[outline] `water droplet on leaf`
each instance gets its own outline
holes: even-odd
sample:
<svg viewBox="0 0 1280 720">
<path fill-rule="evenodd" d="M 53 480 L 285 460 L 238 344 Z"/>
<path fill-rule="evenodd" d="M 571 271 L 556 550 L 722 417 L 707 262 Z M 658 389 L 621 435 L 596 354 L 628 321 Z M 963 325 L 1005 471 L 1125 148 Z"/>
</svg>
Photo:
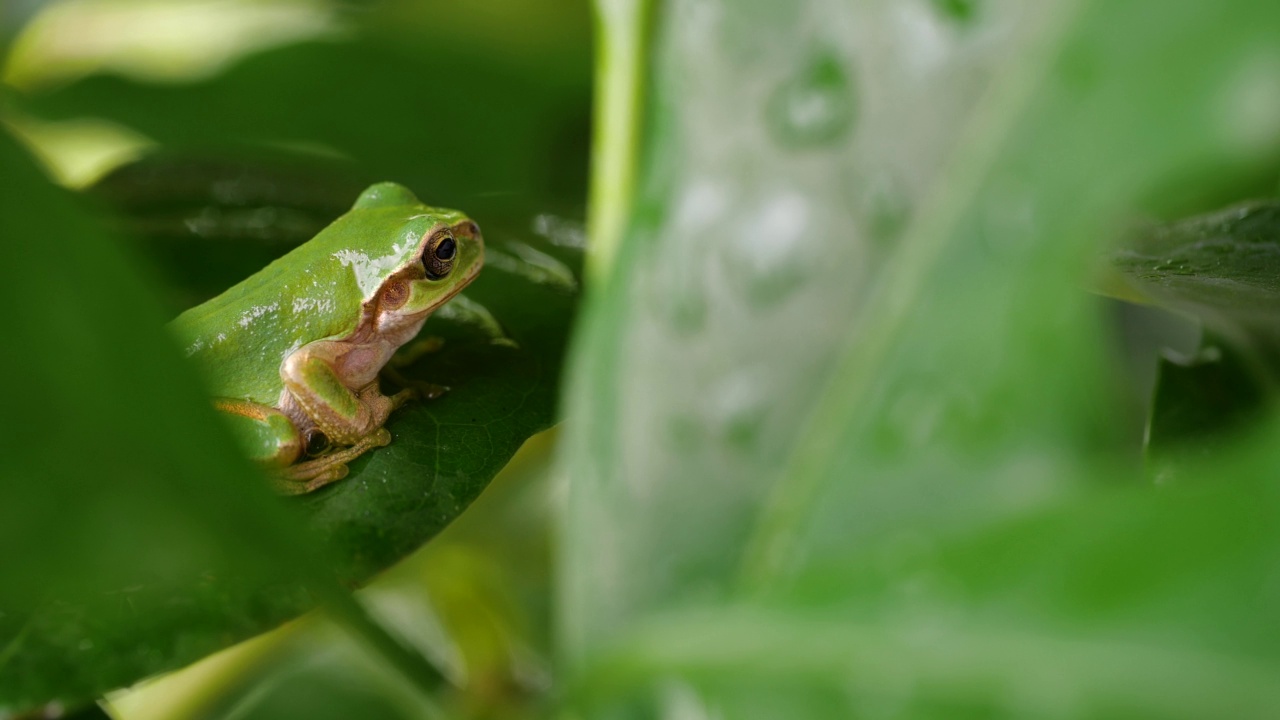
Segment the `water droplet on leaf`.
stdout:
<svg viewBox="0 0 1280 720">
<path fill-rule="evenodd" d="M 737 241 L 725 247 L 725 265 L 731 282 L 737 287 L 751 307 L 762 308 L 777 304 L 791 295 L 804 282 L 812 251 L 812 241 L 816 225 L 813 206 L 809 199 L 797 193 L 784 190 L 760 200 L 758 206 L 743 214 L 735 234 Z"/>
<path fill-rule="evenodd" d="M 855 98 L 851 82 L 841 59 L 829 51 L 814 56 L 802 70 L 777 88 L 770 99 L 767 110 L 770 129 L 778 142 L 789 147 L 817 147 L 827 145 L 844 137 L 852 126 L 855 110 Z"/>
<path fill-rule="evenodd" d="M 766 380 L 758 374 L 745 371 L 740 371 L 723 378 L 712 391 L 710 397 L 710 407 L 718 427 L 720 437 L 726 446 L 739 452 L 750 453 L 758 447 L 758 441 L 767 416 Z"/>
<path fill-rule="evenodd" d="M 974 18 L 977 4 L 976 0 L 932 0 L 932 3 L 939 12 L 958 22 L 969 22 Z"/>
<path fill-rule="evenodd" d="M 881 244 L 888 245 L 897 239 L 905 228 L 911 213 L 911 201 L 897 180 L 891 176 L 886 175 L 878 178 L 873 182 L 865 200 L 868 233 L 872 240 Z"/>
</svg>

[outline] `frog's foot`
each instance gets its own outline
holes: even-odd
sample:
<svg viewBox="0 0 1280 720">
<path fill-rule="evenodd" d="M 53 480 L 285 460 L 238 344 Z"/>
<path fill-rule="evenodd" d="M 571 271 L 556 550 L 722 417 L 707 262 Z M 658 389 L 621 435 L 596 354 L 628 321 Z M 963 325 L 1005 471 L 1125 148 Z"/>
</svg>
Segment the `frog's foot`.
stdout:
<svg viewBox="0 0 1280 720">
<path fill-rule="evenodd" d="M 514 348 L 518 348 L 519 344 L 507 334 L 495 316 L 483 305 L 471 300 L 464 294 L 459 294 L 435 312 L 436 317 L 462 323 L 478 329 L 488 337 L 490 344 Z"/>
<path fill-rule="evenodd" d="M 345 477 L 349 473 L 348 463 L 371 449 L 388 445 L 391 441 L 390 432 L 384 428 L 380 428 L 348 447 L 337 450 L 317 458 L 292 465 L 282 469 L 276 477 L 276 488 L 280 493 L 292 495 L 308 493 Z"/>
<path fill-rule="evenodd" d="M 388 365 L 383 368 L 380 374 L 402 389 L 392 397 L 394 408 L 398 408 L 410 399 L 434 400 L 445 394 L 450 388 L 438 384 L 412 379 L 405 376 L 395 368 Z"/>
<path fill-rule="evenodd" d="M 411 401 L 421 397 L 417 388 L 411 387 L 407 387 L 397 392 L 389 398 L 393 411 L 401 407 Z"/>
<path fill-rule="evenodd" d="M 436 336 L 429 336 L 410 343 L 399 349 L 390 359 L 387 366 L 393 368 L 402 368 L 413 364 L 425 356 L 439 351 L 445 344 L 444 338 Z"/>
<path fill-rule="evenodd" d="M 447 392 L 449 388 L 442 385 L 412 379 L 404 375 L 400 370 L 413 364 L 426 355 L 439 351 L 444 345 L 444 339 L 437 336 L 430 336 L 416 341 L 400 349 L 382 369 L 381 375 L 403 389 L 393 397 L 394 407 L 398 408 L 410 399 L 434 400 Z M 408 393 L 404 399 L 397 399 Z"/>
<path fill-rule="evenodd" d="M 415 341 L 401 348 L 380 371 L 380 376 L 403 389 L 392 399 L 396 402 L 393 407 L 398 408 L 410 399 L 434 400 L 447 392 L 449 388 L 445 386 L 413 379 L 406 376 L 400 369 L 410 366 L 426 355 L 437 352 L 443 347 L 445 340 L 437 336 L 429 336 Z"/>
<path fill-rule="evenodd" d="M 273 488 L 279 495 L 298 495 L 305 494 L 342 479 L 350 472 L 346 464 L 330 466 L 315 476 L 307 479 L 291 477 L 288 473 L 273 475 L 271 479 Z M 309 461 L 303 465 L 315 461 Z"/>
</svg>

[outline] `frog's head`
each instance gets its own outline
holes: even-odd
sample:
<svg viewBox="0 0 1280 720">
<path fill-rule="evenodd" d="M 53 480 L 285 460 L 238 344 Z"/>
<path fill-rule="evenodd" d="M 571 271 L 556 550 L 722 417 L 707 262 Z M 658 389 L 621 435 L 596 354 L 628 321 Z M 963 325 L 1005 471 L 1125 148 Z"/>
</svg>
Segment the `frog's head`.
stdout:
<svg viewBox="0 0 1280 720">
<path fill-rule="evenodd" d="M 415 260 L 386 280 L 378 291 L 377 300 L 378 325 L 386 329 L 420 321 L 457 294 L 477 276 L 483 264 L 484 248 L 481 232 L 475 222 L 457 212 L 448 212 L 424 234 Z"/>
</svg>

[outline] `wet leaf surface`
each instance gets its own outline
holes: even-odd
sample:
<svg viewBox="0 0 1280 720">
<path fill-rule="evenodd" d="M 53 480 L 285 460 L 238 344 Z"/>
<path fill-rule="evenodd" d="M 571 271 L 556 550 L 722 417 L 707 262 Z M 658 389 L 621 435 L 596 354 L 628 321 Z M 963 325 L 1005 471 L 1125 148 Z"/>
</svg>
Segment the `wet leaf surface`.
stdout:
<svg viewBox="0 0 1280 720">
<path fill-rule="evenodd" d="M 1280 201 L 1258 200 L 1138 232 L 1114 256 L 1113 263 L 1136 293 L 1154 304 L 1194 316 L 1255 363 L 1263 363 L 1273 376 L 1280 368 L 1275 364 L 1280 358 Z"/>
<path fill-rule="evenodd" d="M 1267 97 L 1280 71 L 1272 60 L 1280 15 L 1272 5 L 1242 1 L 1211 7 L 1150 2 L 955 3 L 753 4 L 669 0 L 655 3 L 660 15 L 640 194 L 607 289 L 588 306 L 574 356 L 564 466 L 572 489 L 561 528 L 564 571 L 561 635 L 583 716 L 671 715 L 743 717 L 1198 717 L 1276 714 L 1277 639 L 1275 425 L 1267 416 L 1212 464 L 1186 462 L 1187 483 L 1157 490 L 1142 481 L 1137 443 L 1126 444 L 1102 310 L 1080 285 L 1100 246 L 1161 189 L 1199 167 L 1201 190 L 1237 186 L 1242 164 L 1270 167 L 1280 106 L 1271 104 L 1256 136 L 1238 124 L 1236 98 Z M 1242 259 L 1239 279 L 1204 284 L 1209 306 L 1222 285 L 1262 324 L 1277 275 L 1256 276 Z M 1200 209 L 1174 202 L 1171 218 Z"/>
</svg>

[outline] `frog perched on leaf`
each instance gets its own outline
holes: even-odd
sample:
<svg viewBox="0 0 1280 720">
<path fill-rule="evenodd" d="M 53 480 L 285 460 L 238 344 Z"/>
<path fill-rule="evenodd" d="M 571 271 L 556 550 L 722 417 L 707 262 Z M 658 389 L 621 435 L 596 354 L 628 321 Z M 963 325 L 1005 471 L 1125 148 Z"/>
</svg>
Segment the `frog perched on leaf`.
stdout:
<svg viewBox="0 0 1280 720">
<path fill-rule="evenodd" d="M 387 445 L 391 439 L 384 425 L 389 414 L 415 395 L 408 388 L 388 397 L 381 392 L 378 376 L 396 350 L 416 336 L 429 315 L 473 281 L 483 265 L 484 249 L 479 227 L 461 212 L 424 206 L 408 189 L 393 183 L 380 183 L 365 190 L 350 210 L 308 241 L 224 293 L 179 315 L 169 326 L 206 379 L 218 410 L 227 415 L 251 457 L 269 468 L 282 493 L 306 493 L 347 476 L 347 463 L 370 449 Z"/>
</svg>

